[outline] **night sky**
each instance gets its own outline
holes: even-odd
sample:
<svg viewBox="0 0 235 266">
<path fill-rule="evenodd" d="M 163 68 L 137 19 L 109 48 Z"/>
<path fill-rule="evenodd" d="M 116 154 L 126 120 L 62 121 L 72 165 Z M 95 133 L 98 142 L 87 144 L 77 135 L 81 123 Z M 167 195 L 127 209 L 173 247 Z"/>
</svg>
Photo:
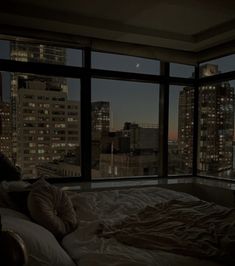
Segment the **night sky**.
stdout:
<svg viewBox="0 0 235 266">
<path fill-rule="evenodd" d="M 136 122 L 142 124 L 159 124 L 158 112 L 159 100 L 159 84 L 154 84 L 146 83 L 98 79 L 92 79 L 92 101 L 109 101 L 111 106 L 111 115 L 112 121 L 111 128 L 115 130 L 122 128 L 125 122 Z M 95 53 L 92 54 L 92 67 L 106 69 L 149 74 L 160 74 L 160 61 L 126 56 Z M 180 86 L 170 86 L 170 104 L 169 117 L 170 121 L 169 134 L 170 139 L 177 139 L 178 111 L 178 99 L 180 90 L 184 87 Z M 222 73 L 234 70 L 235 66 L 235 55 L 234 55 L 211 61 L 209 62 L 213 64 L 219 64 L 219 69 Z M 80 50 L 70 49 L 66 49 L 66 65 L 82 66 L 82 54 Z M 191 77 L 193 70 L 193 66 L 188 66 L 176 64 L 171 64 L 170 72 L 172 76 Z M 70 100 L 80 100 L 80 80 L 68 78 L 69 95 L 68 96 Z M 10 94 L 10 73 L 2 72 L 3 82 L 3 99 L 9 102 Z M 0 41 L 0 58 L 9 59 L 10 56 L 9 41 Z M 235 88 L 235 79 L 229 83 Z"/>
</svg>

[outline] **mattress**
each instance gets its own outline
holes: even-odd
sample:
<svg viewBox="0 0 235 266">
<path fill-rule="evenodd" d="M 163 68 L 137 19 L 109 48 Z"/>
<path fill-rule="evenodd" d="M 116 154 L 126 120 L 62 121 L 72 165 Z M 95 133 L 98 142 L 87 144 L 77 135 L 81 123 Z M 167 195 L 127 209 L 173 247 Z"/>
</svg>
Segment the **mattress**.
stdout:
<svg viewBox="0 0 235 266">
<path fill-rule="evenodd" d="M 72 193 L 71 198 L 75 207 L 79 221 L 79 225 L 76 231 L 72 232 L 63 239 L 62 245 L 69 254 L 79 266 L 106 266 L 110 265 L 117 266 L 167 266 L 173 265 L 178 266 L 190 265 L 195 266 L 217 266 L 220 264 L 204 259 L 198 259 L 193 257 L 180 255 L 160 250 L 154 250 L 139 248 L 123 244 L 114 238 L 102 238 L 98 236 L 97 231 L 101 223 L 105 223 L 114 224 L 130 215 L 134 214 L 148 206 L 154 206 L 155 204 L 162 203 L 172 200 L 189 201 L 196 201 L 200 199 L 187 194 L 157 187 L 147 187 L 145 188 L 123 189 L 117 190 L 90 192 Z"/>
</svg>

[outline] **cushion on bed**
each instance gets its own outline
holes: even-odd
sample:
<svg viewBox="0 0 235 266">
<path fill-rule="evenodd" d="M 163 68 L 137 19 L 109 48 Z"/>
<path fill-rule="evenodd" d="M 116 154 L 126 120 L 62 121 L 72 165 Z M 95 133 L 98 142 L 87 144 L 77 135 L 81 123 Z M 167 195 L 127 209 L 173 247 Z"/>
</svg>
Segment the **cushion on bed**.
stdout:
<svg viewBox="0 0 235 266">
<path fill-rule="evenodd" d="M 39 180 L 33 185 L 28 197 L 28 207 L 31 217 L 38 223 L 46 228 L 54 234 L 57 238 L 61 238 L 76 229 L 77 223 L 77 218 L 71 201 L 66 192 L 56 187 L 51 185 L 44 180 Z"/>
<path fill-rule="evenodd" d="M 59 244 L 53 235 L 49 231 L 42 227 L 32 222 L 26 220 L 20 219 L 14 217 L 3 215 L 2 218 L 3 230 L 11 230 L 19 234 L 19 235 L 23 240 L 26 246 L 27 251 L 29 256 L 29 261 L 28 265 L 33 266 L 50 266 L 54 265 L 63 266 L 75 266 L 75 264 L 69 256 L 65 251 Z"/>
</svg>

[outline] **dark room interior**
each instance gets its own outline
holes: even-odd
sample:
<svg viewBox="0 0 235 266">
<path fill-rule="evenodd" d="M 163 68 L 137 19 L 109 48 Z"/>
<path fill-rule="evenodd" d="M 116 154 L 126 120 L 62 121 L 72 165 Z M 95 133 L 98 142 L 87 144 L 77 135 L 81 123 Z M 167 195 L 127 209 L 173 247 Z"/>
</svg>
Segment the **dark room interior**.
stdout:
<svg viewBox="0 0 235 266">
<path fill-rule="evenodd" d="M 204 0 L 147 0 L 114 1 L 102 0 L 51 0 L 10 0 L 1 3 L 0 16 L 0 265 L 7 266 L 109 266 L 199 266 L 235 265 L 235 37 L 235 1 Z"/>
</svg>

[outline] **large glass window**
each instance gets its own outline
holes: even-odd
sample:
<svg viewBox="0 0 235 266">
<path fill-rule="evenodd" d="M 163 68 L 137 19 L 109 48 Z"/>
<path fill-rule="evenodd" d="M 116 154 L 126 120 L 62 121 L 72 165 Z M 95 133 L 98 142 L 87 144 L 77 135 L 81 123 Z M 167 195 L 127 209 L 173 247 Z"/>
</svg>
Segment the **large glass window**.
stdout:
<svg viewBox="0 0 235 266">
<path fill-rule="evenodd" d="M 81 176 L 80 131 L 85 130 L 84 125 L 80 125 L 80 78 L 82 73 L 86 73 L 87 69 L 80 71 L 83 66 L 82 59 L 82 50 L 52 46 L 35 40 L 27 42 L 20 38 L 15 41 L 0 40 L 0 59 L 9 60 L 7 64 L 2 65 L 1 69 L 12 71 L 13 64 L 15 73 L 0 71 L 0 152 L 10 159 L 14 165 L 20 168 L 23 179 L 28 179 L 42 177 L 76 177 Z M 159 102 L 160 89 L 158 84 L 142 81 L 146 76 L 134 75 L 133 81 L 106 79 L 107 71 L 97 71 L 97 69 L 123 72 L 128 72 L 128 78 L 132 78 L 131 73 L 139 74 L 160 75 L 160 64 L 158 60 L 93 51 L 91 54 L 92 68 L 89 72 L 93 78 L 91 80 L 91 121 L 92 137 L 91 150 L 85 152 L 88 156 L 91 151 L 92 167 L 92 179 L 139 177 L 159 176 L 160 159 L 159 140 L 159 105 L 164 104 Z M 199 89 L 198 116 L 198 128 L 194 129 L 194 110 L 195 88 L 184 85 L 182 78 L 179 85 L 169 85 L 169 100 L 168 171 L 169 175 L 192 175 L 193 157 L 194 151 L 193 134 L 195 129 L 198 133 L 197 146 L 198 155 L 197 160 L 198 174 L 202 175 L 234 179 L 235 175 L 235 101 L 235 79 L 203 85 Z M 234 70 L 235 54 L 200 64 L 200 77 L 212 76 Z M 48 72 L 45 76 L 25 73 L 15 61 L 51 64 L 47 68 Z M 170 63 L 170 77 L 194 78 L 194 66 L 174 63 Z M 77 74 L 77 79 L 73 78 L 50 76 L 54 72 L 53 65 L 60 65 L 67 75 L 70 66 L 78 67 L 72 72 L 73 77 Z M 33 72 L 41 73 L 42 67 L 31 64 Z M 81 97 L 89 97 L 89 92 Z M 81 112 L 87 112 L 85 106 Z M 164 122 L 160 127 L 166 126 Z M 149 82 L 151 77 L 147 76 Z M 165 81 L 169 80 L 167 76 Z"/>
<path fill-rule="evenodd" d="M 159 75 L 160 73 L 160 62 L 157 60 L 149 59 L 138 57 L 128 56 L 115 54 L 96 52 L 92 52 L 92 67 L 94 68 L 108 70 L 120 71 L 147 74 Z"/>
<path fill-rule="evenodd" d="M 198 116 L 199 120 L 198 137 L 198 145 L 199 149 L 198 156 L 198 168 L 199 174 L 227 178 L 234 178 L 235 174 L 235 165 L 234 160 L 235 156 L 234 151 L 234 117 L 234 96 L 235 80 L 231 81 L 226 81 L 208 85 L 201 86 L 199 92 L 199 111 Z"/>
<path fill-rule="evenodd" d="M 169 101 L 169 125 L 168 148 L 168 173 L 171 175 L 192 174 L 193 147 L 193 138 L 194 116 L 194 88 L 185 86 L 174 86 L 170 86 Z"/>
<path fill-rule="evenodd" d="M 155 84 L 122 81 L 98 79 L 93 79 L 92 82 L 92 178 L 109 178 L 135 176 L 141 176 L 158 175 L 159 169 L 159 120 L 158 116 L 159 108 L 159 86 Z"/>
<path fill-rule="evenodd" d="M 0 151 L 10 159 L 12 163 L 20 168 L 23 179 L 42 177 L 55 177 L 76 176 L 80 176 L 80 80 L 68 78 L 58 77 L 40 76 L 32 74 L 0 72 Z"/>
<path fill-rule="evenodd" d="M 8 59 L 17 61 L 28 62 L 35 62 L 62 65 L 76 66 L 81 67 L 82 65 L 82 50 L 69 48 L 57 47 L 39 43 L 33 43 L 18 41 L 10 41 L 0 40 L 0 59 Z"/>
</svg>

